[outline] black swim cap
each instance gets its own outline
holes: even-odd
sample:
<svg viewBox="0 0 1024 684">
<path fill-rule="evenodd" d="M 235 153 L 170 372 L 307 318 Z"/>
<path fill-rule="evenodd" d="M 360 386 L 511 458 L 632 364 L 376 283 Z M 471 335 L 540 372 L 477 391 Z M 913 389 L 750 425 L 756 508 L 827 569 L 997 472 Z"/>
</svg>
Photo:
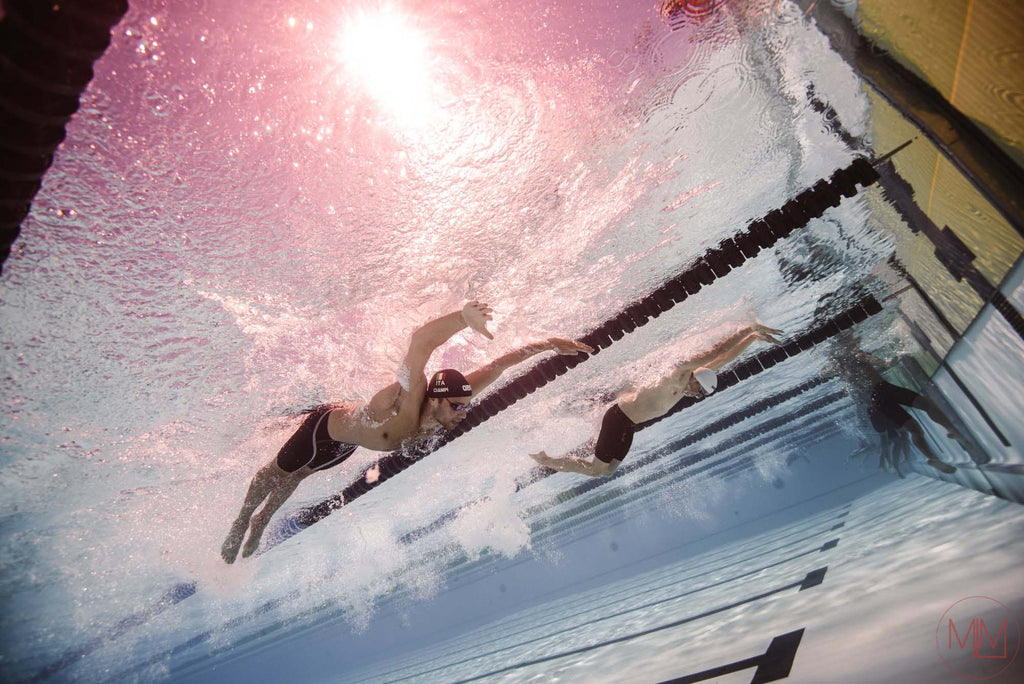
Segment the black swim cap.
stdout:
<svg viewBox="0 0 1024 684">
<path fill-rule="evenodd" d="M 427 385 L 426 396 L 430 398 L 453 398 L 468 397 L 472 395 L 472 389 L 466 378 L 458 371 L 451 369 L 445 369 L 437 372 L 433 375 Z"/>
</svg>

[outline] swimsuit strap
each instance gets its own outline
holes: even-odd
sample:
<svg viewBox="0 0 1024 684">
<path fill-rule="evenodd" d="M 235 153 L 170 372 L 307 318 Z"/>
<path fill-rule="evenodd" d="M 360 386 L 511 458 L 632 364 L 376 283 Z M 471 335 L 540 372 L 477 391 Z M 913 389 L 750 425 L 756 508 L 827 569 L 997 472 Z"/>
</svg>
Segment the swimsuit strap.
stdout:
<svg viewBox="0 0 1024 684">
<path fill-rule="evenodd" d="M 337 455 L 331 460 L 312 469 L 315 471 L 322 471 L 330 468 L 349 457 L 358 447 L 358 445 L 340 442 L 334 442 L 339 445 Z"/>
<path fill-rule="evenodd" d="M 329 429 L 325 430 L 326 434 L 324 439 L 318 440 L 321 425 L 325 417 L 329 416 L 333 409 L 329 409 L 319 417 L 312 433 L 312 455 L 307 465 L 314 463 L 317 455 L 320 444 L 323 442 L 325 447 L 332 446 L 337 450 L 335 456 L 330 460 L 322 464 L 313 467 L 313 471 L 320 471 L 325 470 L 337 464 L 351 455 L 358 447 L 359 445 L 341 442 L 330 437 L 329 433 Z"/>
</svg>

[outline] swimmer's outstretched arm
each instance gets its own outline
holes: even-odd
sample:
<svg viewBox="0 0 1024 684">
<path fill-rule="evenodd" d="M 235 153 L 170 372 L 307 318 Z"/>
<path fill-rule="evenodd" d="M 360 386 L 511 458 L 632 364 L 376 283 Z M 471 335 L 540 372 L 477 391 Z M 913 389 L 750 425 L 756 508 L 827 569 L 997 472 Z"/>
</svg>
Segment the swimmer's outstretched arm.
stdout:
<svg viewBox="0 0 1024 684">
<path fill-rule="evenodd" d="M 695 358 L 688 360 L 681 365 L 691 369 L 702 367 L 707 367 L 717 371 L 739 356 L 756 340 L 761 339 L 776 344 L 782 343 L 774 336 L 782 332 L 758 323 L 743 328 L 718 343 L 709 351 Z"/>
<path fill-rule="evenodd" d="M 453 312 L 428 322 L 413 332 L 404 364 L 410 371 L 422 371 L 434 350 L 464 328 L 469 327 L 489 339 L 493 339 L 493 335 L 487 330 L 487 322 L 491 320 L 493 310 L 486 304 L 470 300 L 460 311 Z"/>
<path fill-rule="evenodd" d="M 408 350 L 398 373 L 398 381 L 377 392 L 366 405 L 367 415 L 373 421 L 380 422 L 392 417 L 399 406 L 410 412 L 419 410 L 419 402 L 425 394 L 426 386 L 424 370 L 433 351 L 467 326 L 492 340 L 493 336 L 486 327 L 491 318 L 492 309 L 488 305 L 471 300 L 460 310 L 429 321 L 413 332 Z M 402 400 L 407 394 L 416 398 L 409 403 Z"/>
<path fill-rule="evenodd" d="M 477 396 L 479 392 L 491 384 L 501 376 L 503 372 L 537 354 L 547 351 L 554 351 L 561 355 L 575 355 L 581 352 L 592 353 L 593 349 L 588 345 L 568 339 L 553 337 L 547 340 L 531 343 L 497 358 L 486 365 L 468 374 L 467 379 L 473 390 L 473 396 Z"/>
<path fill-rule="evenodd" d="M 487 330 L 487 322 L 492 319 L 492 309 L 486 304 L 470 300 L 460 311 L 453 312 L 428 322 L 413 332 L 408 350 L 399 374 L 408 373 L 410 385 L 417 381 L 421 383 L 425 392 L 425 381 L 423 373 L 429 358 L 435 350 L 464 328 L 469 327 L 489 339 L 493 339 L 493 335 Z"/>
</svg>

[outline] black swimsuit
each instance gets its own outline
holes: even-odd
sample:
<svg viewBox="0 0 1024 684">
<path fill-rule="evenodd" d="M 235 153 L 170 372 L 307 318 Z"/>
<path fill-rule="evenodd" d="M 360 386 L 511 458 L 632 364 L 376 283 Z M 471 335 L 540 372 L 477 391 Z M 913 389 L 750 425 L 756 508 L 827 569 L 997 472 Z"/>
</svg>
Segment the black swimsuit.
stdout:
<svg viewBox="0 0 1024 684">
<path fill-rule="evenodd" d="M 911 416 L 903 407 L 912 405 L 921 395 L 909 389 L 883 381 L 876 384 L 873 389 L 868 410 L 868 415 L 875 430 L 880 433 L 898 430 L 911 420 Z"/>
<path fill-rule="evenodd" d="M 281 469 L 288 473 L 294 472 L 305 466 L 309 466 L 314 471 L 326 470 L 346 460 L 359 446 L 331 439 L 328 433 L 328 417 L 333 407 L 329 405 L 321 405 L 312 411 L 278 452 L 276 463 Z"/>
<path fill-rule="evenodd" d="M 610 463 L 614 460 L 621 461 L 625 458 L 631 446 L 636 426 L 621 410 L 617 403 L 606 411 L 594 450 L 596 458 L 606 463 Z"/>
</svg>

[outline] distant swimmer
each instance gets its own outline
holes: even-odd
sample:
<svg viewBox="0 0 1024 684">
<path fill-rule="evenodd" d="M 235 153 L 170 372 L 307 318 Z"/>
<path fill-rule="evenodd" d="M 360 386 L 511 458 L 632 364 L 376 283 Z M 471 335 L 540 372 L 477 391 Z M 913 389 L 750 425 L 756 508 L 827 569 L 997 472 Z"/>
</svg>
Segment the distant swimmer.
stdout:
<svg viewBox="0 0 1024 684">
<path fill-rule="evenodd" d="M 902 476 L 898 468 L 901 454 L 905 462 L 908 456 L 907 437 L 925 457 L 927 465 L 946 474 L 956 473 L 956 467 L 940 459 L 927 441 L 919 423 L 904 407 L 911 407 L 924 411 L 931 419 L 945 430 L 948 437 L 955 440 L 970 454 L 973 446 L 954 426 L 952 422 L 932 400 L 914 391 L 888 382 L 880 371 L 888 367 L 885 362 L 860 348 L 856 337 L 848 336 L 838 340 L 838 346 L 824 372 L 833 372 L 848 383 L 855 398 L 864 410 L 871 425 L 879 435 L 880 466 L 891 465 Z M 977 457 L 976 462 L 985 457 Z"/>
<path fill-rule="evenodd" d="M 568 339 L 554 338 L 528 345 L 504 355 L 466 376 L 455 370 L 447 369 L 436 372 L 428 382 L 423 372 L 433 351 L 466 326 L 489 339 L 494 339 L 486 326 L 492 318 L 492 308 L 473 300 L 457 311 L 428 322 L 414 332 L 396 382 L 381 390 L 366 403 L 337 403 L 318 406 L 308 414 L 274 459 L 258 471 L 251 482 L 240 512 L 222 545 L 221 554 L 226 563 L 234 563 L 241 546 L 243 558 L 253 554 L 270 519 L 306 477 L 342 463 L 359 447 L 377 451 L 393 451 L 409 438 L 423 438 L 440 428 L 452 429 L 465 418 L 466 406 L 473 397 L 500 377 L 505 370 L 539 353 L 550 350 L 566 356 L 594 350 L 588 346 Z M 263 508 L 254 515 L 254 511 L 265 500 Z M 248 538 L 242 547 L 247 529 Z"/>
<path fill-rule="evenodd" d="M 539 464 L 559 471 L 579 473 L 596 477 L 609 475 L 622 463 L 629 451 L 637 425 L 664 415 L 684 396 L 707 396 L 717 388 L 717 371 L 736 358 L 758 338 L 776 344 L 781 343 L 773 336 L 782 332 L 759 323 L 745 327 L 717 344 L 707 353 L 680 362 L 671 373 L 655 384 L 625 397 L 606 411 L 598 436 L 562 457 L 549 457 L 543 450 L 529 455 Z"/>
</svg>

